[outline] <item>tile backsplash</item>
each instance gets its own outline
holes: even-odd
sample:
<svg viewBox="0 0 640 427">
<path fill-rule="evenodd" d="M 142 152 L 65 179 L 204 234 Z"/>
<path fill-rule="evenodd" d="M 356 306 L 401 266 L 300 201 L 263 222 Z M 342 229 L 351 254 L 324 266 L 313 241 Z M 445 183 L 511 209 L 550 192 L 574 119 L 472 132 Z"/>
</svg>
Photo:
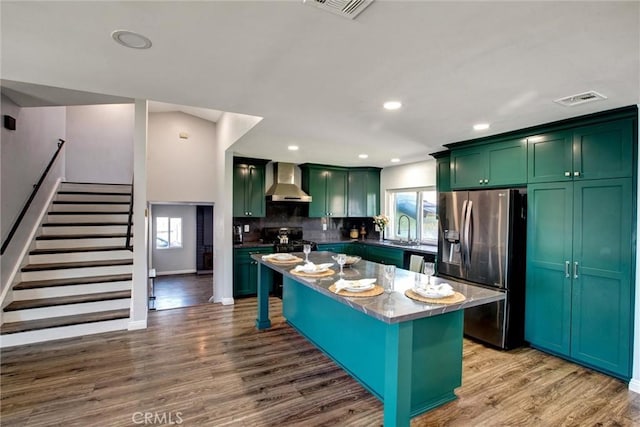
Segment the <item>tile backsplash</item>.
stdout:
<svg viewBox="0 0 640 427">
<path fill-rule="evenodd" d="M 367 233 L 366 238 L 378 239 L 378 232 L 374 231 L 374 225 L 371 217 L 357 218 L 336 218 L 332 217 L 314 218 L 308 218 L 308 205 L 297 203 L 267 203 L 265 218 L 251 218 L 235 217 L 232 225 L 249 225 L 250 231 L 243 236 L 245 242 L 256 242 L 260 240 L 262 227 L 303 227 L 305 239 L 319 242 L 343 239 L 348 239 L 351 228 L 356 227 L 359 231 L 363 224 Z M 325 222 L 327 230 L 322 230 Z"/>
</svg>

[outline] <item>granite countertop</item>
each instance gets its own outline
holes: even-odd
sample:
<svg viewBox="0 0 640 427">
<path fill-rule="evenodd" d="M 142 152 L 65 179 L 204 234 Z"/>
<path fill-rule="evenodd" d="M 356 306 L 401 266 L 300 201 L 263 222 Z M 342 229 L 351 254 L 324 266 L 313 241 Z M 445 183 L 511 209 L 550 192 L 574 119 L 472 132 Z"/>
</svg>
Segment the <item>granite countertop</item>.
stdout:
<svg viewBox="0 0 640 427">
<path fill-rule="evenodd" d="M 412 300 L 404 295 L 404 291 L 413 287 L 416 273 L 402 269 L 396 269 L 396 274 L 393 293 L 371 297 L 346 297 L 340 296 L 328 290 L 329 286 L 339 279 L 338 274 L 325 278 L 307 278 L 293 275 L 289 271 L 296 265 L 280 266 L 263 260 L 261 255 L 252 255 L 254 259 L 272 269 L 340 302 L 350 306 L 355 309 L 387 323 L 397 323 L 446 313 L 505 299 L 505 293 L 469 284 L 446 280 L 436 277 L 431 278 L 432 283 L 449 283 L 455 291 L 459 292 L 465 296 L 466 300 L 460 303 L 447 305 L 425 303 Z M 362 260 L 356 264 L 344 269 L 346 280 L 354 280 L 366 278 L 376 278 L 378 284 L 382 284 L 382 271 L 384 265 Z M 327 262 L 334 262 L 331 256 L 336 255 L 330 252 L 319 251 L 310 253 L 309 260 L 317 264 Z M 303 259 L 305 254 L 299 253 L 294 253 Z M 334 270 L 339 271 L 337 263 Z"/>
</svg>

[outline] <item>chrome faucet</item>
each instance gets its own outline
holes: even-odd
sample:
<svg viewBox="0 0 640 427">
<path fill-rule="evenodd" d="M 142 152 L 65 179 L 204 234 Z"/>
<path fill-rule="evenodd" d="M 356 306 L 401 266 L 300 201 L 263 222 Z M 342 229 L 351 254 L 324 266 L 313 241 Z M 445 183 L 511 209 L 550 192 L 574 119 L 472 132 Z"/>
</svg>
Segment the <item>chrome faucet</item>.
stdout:
<svg viewBox="0 0 640 427">
<path fill-rule="evenodd" d="M 401 220 L 404 218 L 402 217 L 406 218 L 407 222 L 407 242 L 410 242 L 410 218 L 405 214 L 403 214 L 399 216 L 398 220 L 398 224 L 397 229 L 398 227 L 398 233 L 400 230 Z"/>
</svg>

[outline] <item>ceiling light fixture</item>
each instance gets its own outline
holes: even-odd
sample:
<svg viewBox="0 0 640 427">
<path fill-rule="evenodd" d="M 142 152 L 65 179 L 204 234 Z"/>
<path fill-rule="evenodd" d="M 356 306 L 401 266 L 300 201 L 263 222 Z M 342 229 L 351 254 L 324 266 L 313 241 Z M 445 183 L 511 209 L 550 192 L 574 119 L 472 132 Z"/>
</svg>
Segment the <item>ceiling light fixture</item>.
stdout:
<svg viewBox="0 0 640 427">
<path fill-rule="evenodd" d="M 402 103 L 399 101 L 388 101 L 384 103 L 383 106 L 386 110 L 396 110 L 401 108 L 402 107 Z"/>
<path fill-rule="evenodd" d="M 123 46 L 130 48 L 137 49 L 147 49 L 151 47 L 152 43 L 150 39 L 140 34 L 133 32 L 125 30 L 116 30 L 111 33 L 111 37 L 118 43 Z"/>
<path fill-rule="evenodd" d="M 473 125 L 473 129 L 477 131 L 486 130 L 490 128 L 490 124 L 488 123 L 479 123 Z"/>
<path fill-rule="evenodd" d="M 295 145 L 290 145 L 286 148 L 288 148 L 288 150 L 293 151 L 297 151 L 299 148 L 299 146 Z"/>
<path fill-rule="evenodd" d="M 393 163 L 397 163 L 400 162 L 400 159 L 398 158 L 393 158 L 389 160 Z"/>
<path fill-rule="evenodd" d="M 363 153 L 364 154 L 359 154 L 358 157 L 362 159 L 364 159 L 368 158 L 368 155 Z"/>
</svg>

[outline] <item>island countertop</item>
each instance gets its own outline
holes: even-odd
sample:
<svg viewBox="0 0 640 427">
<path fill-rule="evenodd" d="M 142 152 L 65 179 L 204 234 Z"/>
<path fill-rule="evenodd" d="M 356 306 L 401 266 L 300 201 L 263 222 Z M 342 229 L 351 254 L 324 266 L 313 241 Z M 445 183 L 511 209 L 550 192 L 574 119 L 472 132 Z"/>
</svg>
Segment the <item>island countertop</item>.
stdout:
<svg viewBox="0 0 640 427">
<path fill-rule="evenodd" d="M 291 278 L 333 299 L 386 323 L 391 324 L 438 315 L 505 299 L 505 293 L 478 286 L 435 277 L 431 277 L 431 283 L 437 284 L 445 282 L 450 284 L 454 290 L 465 296 L 465 301 L 453 304 L 435 304 L 412 300 L 403 293 L 413 287 L 416 273 L 402 269 L 396 269 L 393 293 L 370 297 L 345 297 L 331 292 L 328 288 L 340 278 L 337 273 L 340 268 L 331 257 L 336 255 L 330 252 L 319 251 L 309 254 L 309 260 L 317 264 L 332 262 L 336 274 L 328 277 L 314 278 L 302 277 L 289 272 L 298 264 L 278 265 L 264 260 L 260 254 L 252 255 L 253 259 L 275 271 Z M 363 260 L 349 267 L 344 267 L 344 280 L 353 280 L 369 278 L 375 278 L 377 284 L 383 285 L 383 265 Z M 293 253 L 303 259 L 305 254 L 300 253 Z M 426 280 L 424 274 L 422 279 Z"/>
</svg>

